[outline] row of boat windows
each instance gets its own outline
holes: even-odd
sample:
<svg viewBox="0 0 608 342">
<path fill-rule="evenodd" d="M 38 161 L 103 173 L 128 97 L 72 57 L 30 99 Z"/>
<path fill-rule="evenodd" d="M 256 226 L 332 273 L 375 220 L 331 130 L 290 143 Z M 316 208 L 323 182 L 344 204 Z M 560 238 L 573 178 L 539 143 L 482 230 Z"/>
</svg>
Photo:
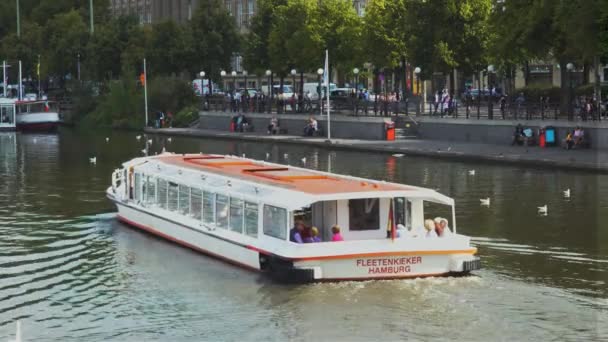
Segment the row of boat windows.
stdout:
<svg viewBox="0 0 608 342">
<path fill-rule="evenodd" d="M 146 175 L 135 172 L 134 199 L 144 206 L 154 206 L 199 220 L 206 225 L 229 230 L 253 237 L 258 237 L 259 213 L 259 204 L 232 197 L 203 190 L 193 187 L 168 181 L 164 179 Z M 264 204 L 263 209 L 263 234 L 284 240 L 287 238 L 287 213 L 286 209 Z"/>
</svg>

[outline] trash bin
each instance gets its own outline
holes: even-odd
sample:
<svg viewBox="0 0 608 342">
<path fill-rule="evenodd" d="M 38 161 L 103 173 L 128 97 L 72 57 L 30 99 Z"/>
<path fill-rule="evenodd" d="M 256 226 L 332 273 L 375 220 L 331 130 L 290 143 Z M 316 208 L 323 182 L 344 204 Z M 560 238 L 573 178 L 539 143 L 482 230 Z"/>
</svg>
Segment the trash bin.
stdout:
<svg viewBox="0 0 608 342">
<path fill-rule="evenodd" d="M 545 129 L 541 127 L 539 131 L 539 147 L 544 148 L 546 145 L 546 138 Z"/>
<path fill-rule="evenodd" d="M 386 140 L 389 141 L 394 141 L 395 139 L 395 126 L 394 122 L 385 122 Z"/>
<path fill-rule="evenodd" d="M 545 142 L 546 146 L 556 146 L 557 144 L 556 131 L 556 127 L 552 127 L 548 126 L 550 127 L 545 127 Z"/>
</svg>

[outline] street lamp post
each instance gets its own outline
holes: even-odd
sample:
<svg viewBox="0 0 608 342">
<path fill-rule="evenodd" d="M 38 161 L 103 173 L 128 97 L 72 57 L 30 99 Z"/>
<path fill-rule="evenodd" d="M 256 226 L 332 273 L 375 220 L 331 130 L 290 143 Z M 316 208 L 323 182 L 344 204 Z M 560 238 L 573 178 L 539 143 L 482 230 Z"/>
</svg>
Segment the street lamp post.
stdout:
<svg viewBox="0 0 608 342">
<path fill-rule="evenodd" d="M 297 70 L 294 68 L 293 70 L 292 68 L 290 72 L 292 76 L 292 93 L 295 94 L 296 94 L 296 80 Z M 295 101 L 292 101 L 291 104 L 292 108 L 292 112 L 296 113 L 296 106 Z"/>
<path fill-rule="evenodd" d="M 323 68 L 319 68 L 317 71 L 318 77 L 318 93 L 319 107 L 320 115 L 322 115 L 322 95 L 321 97 L 322 91 L 321 78 L 324 73 L 324 69 Z"/>
<path fill-rule="evenodd" d="M 488 119 L 493 119 L 493 98 L 492 85 L 492 81 L 491 77 L 495 70 L 493 65 L 488 65 L 487 70 L 487 76 L 488 94 L 489 92 L 488 99 Z"/>
<path fill-rule="evenodd" d="M 267 96 L 271 97 L 269 99 L 268 113 L 271 113 L 272 109 L 272 95 L 273 87 L 271 83 L 272 83 L 272 71 L 268 69 L 265 73 L 268 79 L 268 92 Z"/>
<path fill-rule="evenodd" d="M 237 72 L 232 70 L 231 75 L 233 79 L 233 85 L 232 90 L 234 95 L 236 92 L 236 82 Z"/>
<path fill-rule="evenodd" d="M 248 72 L 245 70 L 243 70 L 242 72 L 244 79 L 244 83 L 245 83 L 244 87 L 247 92 L 248 84 L 247 80 Z"/>
<path fill-rule="evenodd" d="M 205 73 L 206 72 L 202 71 L 199 73 L 201 80 L 201 97 L 203 106 L 203 110 L 207 109 L 206 108 L 206 102 L 207 94 L 205 94 L 204 89 L 204 81 Z"/>
<path fill-rule="evenodd" d="M 414 73 L 416 77 L 416 87 L 418 99 L 418 103 L 417 110 L 416 114 L 419 114 L 420 110 L 420 103 L 421 105 L 420 96 L 421 92 L 420 91 L 420 77 L 421 69 L 420 67 L 416 67 L 414 70 Z"/>
<path fill-rule="evenodd" d="M 571 120 L 573 119 L 574 109 L 574 101 L 573 103 L 574 97 L 573 90 L 572 73 L 574 70 L 574 64 L 570 62 L 571 63 L 567 63 L 567 67 L 569 82 L 569 94 L 570 92 L 569 99 L 569 106 L 568 119 Z"/>
<path fill-rule="evenodd" d="M 224 89 L 226 88 L 225 79 L 226 75 L 226 71 L 224 70 L 223 69 L 220 73 L 220 75 L 222 79 L 222 85 Z M 226 110 L 225 105 L 226 100 L 224 94 L 222 101 L 221 100 L 222 106 L 222 111 L 224 111 Z"/>
<path fill-rule="evenodd" d="M 358 106 L 359 102 L 358 95 L 358 90 L 359 86 L 358 81 L 358 75 L 360 71 L 359 69 L 355 67 L 353 70 L 353 73 L 355 77 L 354 83 L 355 87 L 354 100 L 353 98 L 355 105 L 355 115 L 358 115 Z"/>
</svg>

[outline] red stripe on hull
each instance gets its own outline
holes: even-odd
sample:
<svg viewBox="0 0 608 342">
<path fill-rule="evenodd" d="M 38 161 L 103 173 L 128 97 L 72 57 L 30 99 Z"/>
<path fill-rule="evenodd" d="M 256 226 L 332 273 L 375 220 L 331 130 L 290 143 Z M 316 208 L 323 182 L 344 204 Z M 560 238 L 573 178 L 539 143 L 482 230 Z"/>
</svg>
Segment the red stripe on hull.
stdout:
<svg viewBox="0 0 608 342">
<path fill-rule="evenodd" d="M 27 131 L 52 131 L 57 129 L 59 125 L 59 123 L 55 122 L 51 122 L 49 123 L 35 123 L 17 124 L 17 128 L 20 130 Z"/>
<path fill-rule="evenodd" d="M 125 223 L 129 225 L 140 229 L 152 234 L 160 237 L 177 244 L 188 248 L 193 250 L 213 257 L 228 263 L 250 270 L 258 272 L 262 271 L 256 268 L 225 257 L 180 240 L 168 235 L 158 231 L 150 227 L 137 223 L 126 218 L 120 215 L 116 215 L 118 220 Z"/>
</svg>

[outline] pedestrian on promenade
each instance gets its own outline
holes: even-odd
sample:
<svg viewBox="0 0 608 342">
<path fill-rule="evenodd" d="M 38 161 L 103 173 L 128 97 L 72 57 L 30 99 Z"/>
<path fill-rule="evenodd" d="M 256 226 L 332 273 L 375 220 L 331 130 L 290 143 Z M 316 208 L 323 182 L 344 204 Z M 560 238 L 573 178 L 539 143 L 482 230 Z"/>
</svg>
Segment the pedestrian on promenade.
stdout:
<svg viewBox="0 0 608 342">
<path fill-rule="evenodd" d="M 518 97 L 517 97 L 515 101 L 516 105 L 515 117 L 514 118 L 516 121 L 518 118 L 521 110 L 522 110 L 525 103 L 525 98 L 523 92 L 520 92 Z"/>
</svg>

